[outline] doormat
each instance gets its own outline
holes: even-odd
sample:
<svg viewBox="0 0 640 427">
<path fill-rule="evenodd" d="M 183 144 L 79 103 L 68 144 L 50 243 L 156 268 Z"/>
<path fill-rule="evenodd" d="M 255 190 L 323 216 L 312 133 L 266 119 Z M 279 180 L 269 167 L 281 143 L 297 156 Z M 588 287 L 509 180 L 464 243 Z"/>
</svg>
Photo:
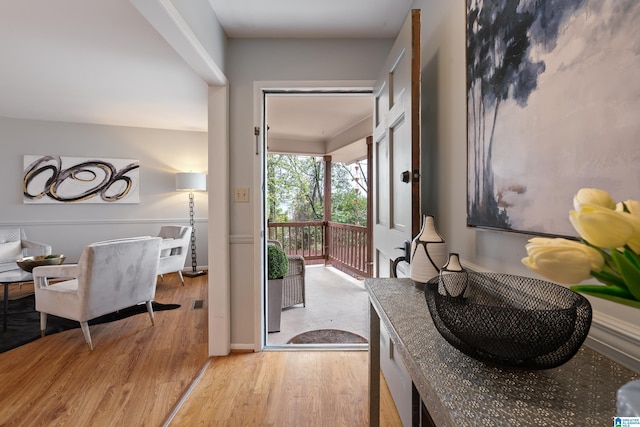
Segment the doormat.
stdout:
<svg viewBox="0 0 640 427">
<path fill-rule="evenodd" d="M 294 337 L 288 341 L 288 344 L 355 344 L 368 343 L 367 339 L 357 334 L 342 330 L 328 329 L 322 329 L 318 330 L 315 330 L 302 333 Z"/>
</svg>

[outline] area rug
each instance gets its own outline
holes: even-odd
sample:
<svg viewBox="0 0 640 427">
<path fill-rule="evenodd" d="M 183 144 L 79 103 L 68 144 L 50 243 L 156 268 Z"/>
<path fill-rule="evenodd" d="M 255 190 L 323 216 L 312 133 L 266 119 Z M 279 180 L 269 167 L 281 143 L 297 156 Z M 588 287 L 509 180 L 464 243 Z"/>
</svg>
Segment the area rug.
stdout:
<svg viewBox="0 0 640 427">
<path fill-rule="evenodd" d="M 0 325 L 0 353 L 4 352 L 28 343 L 40 338 L 40 313 L 35 310 L 35 295 L 30 295 L 16 300 L 9 300 L 8 328 L 3 333 Z M 108 314 L 89 321 L 89 325 L 93 325 L 110 322 L 122 319 L 138 314 L 147 313 L 146 305 L 142 304 L 123 309 L 117 312 Z M 49 315 L 47 319 L 46 335 L 52 334 L 75 328 L 80 328 L 80 322 Z M 171 310 L 179 308 L 180 304 L 165 304 L 153 302 L 153 311 Z"/>
<path fill-rule="evenodd" d="M 315 330 L 302 333 L 294 337 L 288 341 L 288 344 L 354 344 L 367 343 L 368 340 L 357 334 L 342 330 L 328 329 L 322 329 L 318 330 Z"/>
</svg>

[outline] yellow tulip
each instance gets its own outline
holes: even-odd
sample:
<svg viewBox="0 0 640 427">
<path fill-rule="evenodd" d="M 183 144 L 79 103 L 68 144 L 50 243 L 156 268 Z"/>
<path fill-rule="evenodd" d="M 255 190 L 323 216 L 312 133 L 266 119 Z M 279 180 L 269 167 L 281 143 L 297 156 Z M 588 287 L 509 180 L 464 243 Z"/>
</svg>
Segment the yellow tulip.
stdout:
<svg viewBox="0 0 640 427">
<path fill-rule="evenodd" d="M 630 239 L 634 232 L 634 227 L 627 217 L 620 212 L 596 205 L 582 205 L 580 210 L 574 210 L 570 211 L 570 220 L 574 228 L 579 234 L 584 239 L 591 244 L 600 248 L 607 249 L 623 247 Z"/>
<path fill-rule="evenodd" d="M 578 211 L 585 205 L 594 205 L 603 207 L 608 209 L 615 210 L 616 208 L 616 203 L 610 194 L 603 190 L 591 188 L 584 188 L 579 190 L 577 194 L 574 197 L 574 208 Z"/>
<path fill-rule="evenodd" d="M 526 246 L 527 252 L 529 256 L 522 259 L 522 263 L 530 269 L 551 280 L 565 284 L 576 284 L 591 277 L 590 271 L 600 272 L 604 263 L 604 258 L 597 250 L 580 243 L 560 238 L 532 238 Z"/>
<path fill-rule="evenodd" d="M 571 289 L 577 292 L 585 293 L 640 308 L 640 268 L 638 264 L 640 257 L 640 201 L 628 200 L 616 204 L 610 194 L 603 190 L 588 188 L 583 188 L 575 195 L 573 201 L 575 210 L 570 211 L 569 219 L 585 243 L 558 238 L 532 238 L 526 246 L 528 257 L 522 259 L 522 263 L 532 270 L 549 279 L 560 283 L 573 285 Z M 605 285 L 574 285 L 593 277 Z"/>
<path fill-rule="evenodd" d="M 632 236 L 628 241 L 627 244 L 636 254 L 640 254 L 640 202 L 633 200 L 625 200 L 627 201 L 617 203 L 616 210 L 620 214 L 630 222 L 634 229 Z"/>
<path fill-rule="evenodd" d="M 624 212 L 620 212 L 621 216 L 626 219 L 633 228 L 633 231 L 631 236 L 627 242 L 627 244 L 631 250 L 637 254 L 640 254 L 640 215 L 636 216 L 632 214 Z"/>
<path fill-rule="evenodd" d="M 640 201 L 630 200 L 626 200 L 626 201 L 618 203 L 616 209 L 617 211 L 624 212 L 624 209 L 623 202 L 630 214 L 635 217 L 639 217 L 640 219 Z"/>
</svg>

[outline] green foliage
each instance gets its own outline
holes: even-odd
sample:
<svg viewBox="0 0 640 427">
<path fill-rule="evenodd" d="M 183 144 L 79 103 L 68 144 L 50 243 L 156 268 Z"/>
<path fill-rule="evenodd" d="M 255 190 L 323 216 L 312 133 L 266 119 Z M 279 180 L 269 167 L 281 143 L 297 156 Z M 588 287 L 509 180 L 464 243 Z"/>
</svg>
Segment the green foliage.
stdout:
<svg viewBox="0 0 640 427">
<path fill-rule="evenodd" d="M 299 222 L 324 220 L 324 163 L 316 161 L 314 157 L 272 154 L 267 156 L 267 216 L 273 222 Z M 366 163 L 359 162 L 351 166 L 336 163 L 332 164 L 332 220 L 338 222 L 366 226 L 367 189 L 366 174 Z"/>
<path fill-rule="evenodd" d="M 332 220 L 340 223 L 366 226 L 367 222 L 367 186 L 365 170 L 366 164 L 359 162 L 354 166 L 350 167 L 339 163 L 334 164 L 332 170 Z"/>
<path fill-rule="evenodd" d="M 268 279 L 278 279 L 283 277 L 287 274 L 289 265 L 288 264 L 288 259 L 283 249 L 278 246 L 270 243 L 267 247 Z"/>
<path fill-rule="evenodd" d="M 324 193 L 322 164 L 315 161 L 314 157 L 271 154 L 267 158 L 267 214 L 269 219 L 274 222 L 301 221 L 313 221 L 322 220 L 324 209 L 323 193 Z M 283 212 L 283 207 L 289 208 Z"/>
<path fill-rule="evenodd" d="M 332 199 L 332 220 L 339 223 L 366 226 L 367 202 L 366 198 L 363 197 L 354 191 L 346 193 L 334 193 Z"/>
</svg>

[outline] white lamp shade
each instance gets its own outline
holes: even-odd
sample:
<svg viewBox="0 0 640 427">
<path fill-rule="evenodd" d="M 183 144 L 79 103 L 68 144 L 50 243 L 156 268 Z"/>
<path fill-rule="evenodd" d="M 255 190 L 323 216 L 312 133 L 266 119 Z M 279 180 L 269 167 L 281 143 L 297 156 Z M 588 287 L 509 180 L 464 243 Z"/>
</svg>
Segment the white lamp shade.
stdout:
<svg viewBox="0 0 640 427">
<path fill-rule="evenodd" d="M 197 173 L 190 172 L 186 173 L 176 173 L 176 191 L 206 191 L 206 174 L 202 173 Z"/>
</svg>

